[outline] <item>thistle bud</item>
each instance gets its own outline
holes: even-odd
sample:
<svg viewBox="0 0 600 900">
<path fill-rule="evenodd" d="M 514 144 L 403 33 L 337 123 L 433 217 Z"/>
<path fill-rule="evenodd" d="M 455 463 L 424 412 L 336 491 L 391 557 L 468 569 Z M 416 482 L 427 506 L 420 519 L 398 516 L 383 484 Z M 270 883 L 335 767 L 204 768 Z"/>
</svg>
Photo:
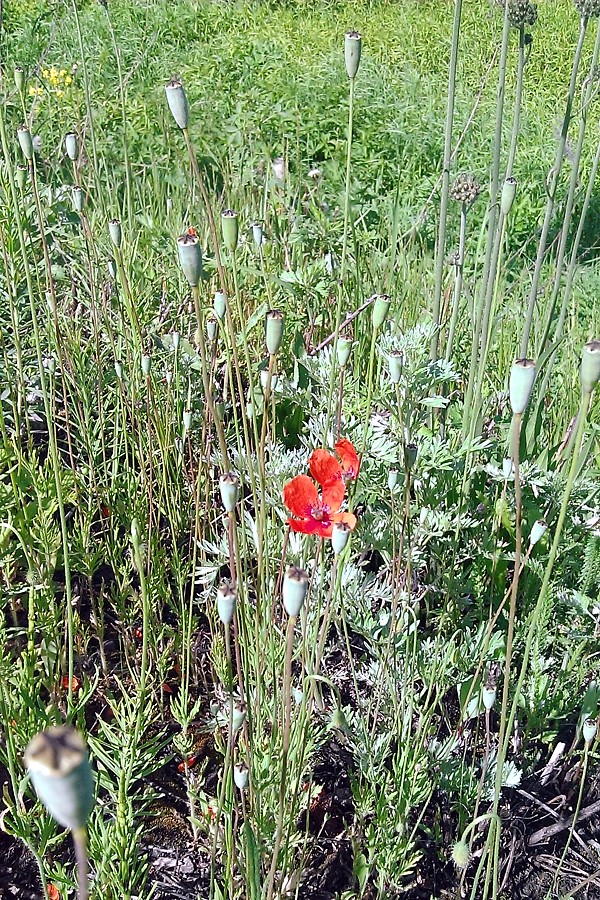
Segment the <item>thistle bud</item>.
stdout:
<svg viewBox="0 0 600 900">
<path fill-rule="evenodd" d="M 227 513 L 232 513 L 235 509 L 238 500 L 239 490 L 239 478 L 234 472 L 227 472 L 220 476 L 219 485 L 222 503 L 224 508 Z"/>
<path fill-rule="evenodd" d="M 39 798 L 52 816 L 63 827 L 75 830 L 85 826 L 94 804 L 94 790 L 92 774 L 88 756 L 83 737 L 71 726 L 55 726 L 35 736 L 26 748 L 24 760 Z"/>
<path fill-rule="evenodd" d="M 414 443 L 408 443 L 405 448 L 405 466 L 408 471 L 412 470 L 416 462 L 417 456 L 417 445 Z"/>
<path fill-rule="evenodd" d="M 247 787 L 249 776 L 249 767 L 243 763 L 234 765 L 234 782 L 236 786 L 240 791 L 243 790 Z"/>
<path fill-rule="evenodd" d="M 79 154 L 79 142 L 77 133 L 73 132 L 68 132 L 65 137 L 65 148 L 68 158 L 72 161 L 76 161 Z"/>
<path fill-rule="evenodd" d="M 358 71 L 361 56 L 362 42 L 362 38 L 360 33 L 356 31 L 351 31 L 345 34 L 345 41 L 344 54 L 347 73 L 350 79 L 354 79 Z"/>
<path fill-rule="evenodd" d="M 538 519 L 533 525 L 531 529 L 529 540 L 530 546 L 534 546 L 543 536 L 547 530 L 548 526 L 544 519 Z"/>
<path fill-rule="evenodd" d="M 594 340 L 585 344 L 583 348 L 580 372 L 580 378 L 583 392 L 587 394 L 592 392 L 600 380 L 600 340 Z"/>
<path fill-rule="evenodd" d="M 23 124 L 17 130 L 17 136 L 22 151 L 27 161 L 31 161 L 33 159 L 34 151 L 33 142 L 30 130 L 27 125 Z"/>
<path fill-rule="evenodd" d="M 349 525 L 343 522 L 338 522 L 333 524 L 331 542 L 333 551 L 336 556 L 340 555 L 345 548 L 347 544 L 352 530 Z"/>
<path fill-rule="evenodd" d="M 235 590 L 229 582 L 225 581 L 220 586 L 217 591 L 217 609 L 219 618 L 224 625 L 229 625 L 233 618 L 237 599 Z"/>
<path fill-rule="evenodd" d="M 26 185 L 28 170 L 26 166 L 22 165 L 18 165 L 16 171 L 16 176 L 17 184 L 20 190 L 24 191 Z"/>
<path fill-rule="evenodd" d="M 372 321 L 374 329 L 378 329 L 383 325 L 388 313 L 390 305 L 390 298 L 386 295 L 378 295 L 375 300 L 372 315 Z"/>
<path fill-rule="evenodd" d="M 216 317 L 221 320 L 225 317 L 226 309 L 226 297 L 224 292 L 220 290 L 215 292 L 214 299 L 213 309 Z"/>
<path fill-rule="evenodd" d="M 183 410 L 182 418 L 183 420 L 183 427 L 186 434 L 191 430 L 192 420 L 192 413 L 191 409 L 187 408 Z"/>
<path fill-rule="evenodd" d="M 264 236 L 262 224 L 257 222 L 252 224 L 252 230 L 253 240 L 257 248 L 261 248 L 263 244 L 264 240 Z"/>
<path fill-rule="evenodd" d="M 224 243 L 227 248 L 230 252 L 235 252 L 238 244 L 238 220 L 237 213 L 231 209 L 223 210 L 221 217 L 222 232 Z"/>
<path fill-rule="evenodd" d="M 191 287 L 198 287 L 202 274 L 202 252 L 198 235 L 194 229 L 190 228 L 187 232 L 177 238 L 177 244 L 180 264 L 185 277 Z"/>
<path fill-rule="evenodd" d="M 515 198 L 517 186 L 517 182 L 514 177 L 510 177 L 505 180 L 502 188 L 501 197 L 501 211 L 504 216 L 508 215 L 512 207 Z"/>
<path fill-rule="evenodd" d="M 582 728 L 583 737 L 586 744 L 590 744 L 596 736 L 597 732 L 597 719 L 587 718 L 584 722 Z"/>
<path fill-rule="evenodd" d="M 14 79 L 15 85 L 19 93 L 23 92 L 25 84 L 25 74 L 24 70 L 21 66 L 17 66 L 14 70 Z"/>
<path fill-rule="evenodd" d="M 217 331 L 217 320 L 214 316 L 210 316 L 206 322 L 206 329 L 208 341 L 211 342 L 215 339 Z"/>
<path fill-rule="evenodd" d="M 491 710 L 494 705 L 496 699 L 497 693 L 496 687 L 492 685 L 484 685 L 482 689 L 482 700 L 484 708 L 488 711 Z"/>
<path fill-rule="evenodd" d="M 339 337 L 337 344 L 337 357 L 340 368 L 344 368 L 348 363 L 352 350 L 353 342 L 350 338 L 344 337 Z"/>
<path fill-rule="evenodd" d="M 120 248 L 122 240 L 122 233 L 121 222 L 117 218 L 109 220 L 109 234 L 112 242 L 114 246 L 118 249 Z"/>
<path fill-rule="evenodd" d="M 277 354 L 282 344 L 284 325 L 284 316 L 282 312 L 274 309 L 267 313 L 266 322 L 266 345 L 269 355 L 273 356 Z"/>
<path fill-rule="evenodd" d="M 74 210 L 79 213 L 82 213 L 84 208 L 85 202 L 85 193 L 83 189 L 79 186 L 73 186 L 72 191 L 72 201 Z"/>
<path fill-rule="evenodd" d="M 151 357 L 146 354 L 141 354 L 141 365 L 142 373 L 145 377 L 149 377 L 151 369 Z"/>
<path fill-rule="evenodd" d="M 305 600 L 308 589 L 309 579 L 306 571 L 294 566 L 290 566 L 287 570 L 284 576 L 282 592 L 284 608 L 290 617 L 297 616 Z"/>
<path fill-rule="evenodd" d="M 398 478 L 398 469 L 391 469 L 388 474 L 388 488 L 391 492 L 394 490 L 397 484 Z"/>
<path fill-rule="evenodd" d="M 388 364 L 390 379 L 393 384 L 397 384 L 400 380 L 403 366 L 403 354 L 397 351 L 394 351 L 388 355 Z"/>
<path fill-rule="evenodd" d="M 187 129 L 189 124 L 189 109 L 186 94 L 183 86 L 180 80 L 174 77 L 166 86 L 166 95 L 169 108 L 177 125 L 183 130 Z"/>
<path fill-rule="evenodd" d="M 512 365 L 510 374 L 509 391 L 509 395 L 510 403 L 513 415 L 521 415 L 525 410 L 529 402 L 535 381 L 536 369 L 536 365 L 534 361 L 530 359 L 518 359 Z"/>
</svg>

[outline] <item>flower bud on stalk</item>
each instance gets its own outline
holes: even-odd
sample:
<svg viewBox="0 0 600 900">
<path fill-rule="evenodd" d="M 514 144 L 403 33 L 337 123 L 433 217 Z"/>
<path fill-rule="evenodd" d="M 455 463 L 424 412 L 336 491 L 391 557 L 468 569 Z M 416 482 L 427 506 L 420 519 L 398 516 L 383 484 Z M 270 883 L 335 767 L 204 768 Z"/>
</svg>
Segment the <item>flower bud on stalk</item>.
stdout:
<svg viewBox="0 0 600 900">
<path fill-rule="evenodd" d="M 189 124 L 189 111 L 187 99 L 185 91 L 181 81 L 174 77 L 166 86 L 166 95 L 169 108 L 177 125 L 183 130 L 187 129 Z"/>
<path fill-rule="evenodd" d="M 360 33 L 356 31 L 351 31 L 345 34 L 345 43 L 344 50 L 345 64 L 348 76 L 351 80 L 355 78 L 360 64 L 362 45 L 362 38 Z"/>
<path fill-rule="evenodd" d="M 284 327 L 284 314 L 279 310 L 274 309 L 269 311 L 266 318 L 266 345 L 269 355 L 273 356 L 277 354 L 280 349 L 282 343 Z"/>
<path fill-rule="evenodd" d="M 353 342 L 350 338 L 344 337 L 339 337 L 337 344 L 337 357 L 340 368 L 344 368 L 348 363 L 352 350 Z"/>
<path fill-rule="evenodd" d="M 94 804 L 94 791 L 92 774 L 88 756 L 84 741 L 80 734 L 70 726 L 56 726 L 36 735 L 26 748 L 24 760 L 39 798 L 52 816 L 63 827 L 75 830 L 84 828 Z"/>
<path fill-rule="evenodd" d="M 383 324 L 387 316 L 391 302 L 389 296 L 385 295 L 378 295 L 375 300 L 373 308 L 372 319 L 373 327 L 376 329 L 380 328 Z"/>
<path fill-rule="evenodd" d="M 225 209 L 221 216 L 222 233 L 225 246 L 232 254 L 236 250 L 238 243 L 238 238 L 239 234 L 237 213 L 230 209 Z"/>
<path fill-rule="evenodd" d="M 199 239 L 194 229 L 191 228 L 184 234 L 177 238 L 177 244 L 180 263 L 181 267 L 190 287 L 198 287 L 202 274 L 202 251 Z"/>
<path fill-rule="evenodd" d="M 227 513 L 232 513 L 235 509 L 238 500 L 239 490 L 239 480 L 237 475 L 232 472 L 228 472 L 221 475 L 219 483 L 221 498 L 224 508 Z"/>
<path fill-rule="evenodd" d="M 17 184 L 20 190 L 24 191 L 26 185 L 28 170 L 25 165 L 18 165 L 16 171 L 16 176 Z"/>
<path fill-rule="evenodd" d="M 297 616 L 303 605 L 308 590 L 309 580 L 308 575 L 305 570 L 299 568 L 291 565 L 287 570 L 284 576 L 282 592 L 283 602 L 284 607 L 289 616 Z"/>
<path fill-rule="evenodd" d="M 235 590 L 230 583 L 226 581 L 221 584 L 217 591 L 217 609 L 220 620 L 226 626 L 230 624 L 233 618 L 237 599 Z"/>
<path fill-rule="evenodd" d="M 525 410 L 529 402 L 532 392 L 535 380 L 536 372 L 536 363 L 531 359 L 518 359 L 512 365 L 510 374 L 509 391 L 510 403 L 513 415 L 521 415 Z"/>
<path fill-rule="evenodd" d="M 33 142 L 30 130 L 27 125 L 23 124 L 17 130 L 17 136 L 22 151 L 27 161 L 31 161 L 33 159 L 34 151 Z"/>
<path fill-rule="evenodd" d="M 512 207 L 515 198 L 517 186 L 517 182 L 514 177 L 510 177 L 505 180 L 502 188 L 501 197 L 501 211 L 504 216 L 508 215 Z"/>
<path fill-rule="evenodd" d="M 584 393 L 591 393 L 595 388 L 600 380 L 600 340 L 594 340 L 584 345 L 582 353 L 582 357 L 580 369 L 580 377 L 582 389 Z"/>
<path fill-rule="evenodd" d="M 120 220 L 115 218 L 109 221 L 109 233 L 112 243 L 118 250 L 121 246 L 122 238 L 122 231 L 121 224 Z"/>
<path fill-rule="evenodd" d="M 77 133 L 73 132 L 68 132 L 65 137 L 65 147 L 68 158 L 72 161 L 76 161 L 79 154 L 79 142 Z"/>
</svg>

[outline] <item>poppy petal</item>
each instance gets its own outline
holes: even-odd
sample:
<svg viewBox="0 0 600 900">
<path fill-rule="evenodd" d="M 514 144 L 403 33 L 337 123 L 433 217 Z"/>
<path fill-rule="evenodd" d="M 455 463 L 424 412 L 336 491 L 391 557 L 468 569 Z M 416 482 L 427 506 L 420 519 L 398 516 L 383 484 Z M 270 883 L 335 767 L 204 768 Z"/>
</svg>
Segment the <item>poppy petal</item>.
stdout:
<svg viewBox="0 0 600 900">
<path fill-rule="evenodd" d="M 315 534 L 321 534 L 322 523 L 309 517 L 302 519 L 288 519 L 287 522 L 292 531 L 310 535 Z"/>
<path fill-rule="evenodd" d="M 342 478 L 337 478 L 327 483 L 323 484 L 322 489 L 322 505 L 328 507 L 330 513 L 337 513 L 343 501 L 345 494 L 345 484 Z"/>
<path fill-rule="evenodd" d="M 357 522 L 356 516 L 353 513 L 346 512 L 342 513 L 338 513 L 330 517 L 333 523 L 343 523 L 349 526 L 351 530 L 355 529 Z"/>
<path fill-rule="evenodd" d="M 356 450 L 352 443 L 346 439 L 342 439 L 335 444 L 335 449 L 340 458 L 344 471 L 351 474 L 352 479 L 358 476 L 360 468 L 360 461 Z"/>
<path fill-rule="evenodd" d="M 285 485 L 283 491 L 283 498 L 285 504 L 292 514 L 302 519 L 308 516 L 311 508 L 319 504 L 319 498 L 317 488 L 314 482 L 306 475 L 302 474 L 297 476 Z"/>
<path fill-rule="evenodd" d="M 311 455 L 309 461 L 309 469 L 314 479 L 322 486 L 326 485 L 337 479 L 341 480 L 343 472 L 339 462 L 329 451 L 322 449 L 316 449 Z"/>
</svg>

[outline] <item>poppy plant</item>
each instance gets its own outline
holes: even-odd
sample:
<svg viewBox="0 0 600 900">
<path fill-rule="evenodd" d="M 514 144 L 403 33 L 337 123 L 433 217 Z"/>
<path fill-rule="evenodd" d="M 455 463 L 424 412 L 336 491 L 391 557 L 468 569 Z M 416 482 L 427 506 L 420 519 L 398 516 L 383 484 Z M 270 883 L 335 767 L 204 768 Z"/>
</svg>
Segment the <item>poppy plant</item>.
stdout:
<svg viewBox="0 0 600 900">
<path fill-rule="evenodd" d="M 314 534 L 324 538 L 330 538 L 334 524 L 343 522 L 354 530 L 357 519 L 352 513 L 339 511 L 345 495 L 345 486 L 342 467 L 333 455 L 323 450 L 312 453 L 309 463 L 310 472 L 315 481 L 306 475 L 298 475 L 285 485 L 283 495 L 285 504 L 292 514 L 287 523 L 293 531 L 308 534 Z M 315 480 L 321 488 L 320 495 Z"/>
<path fill-rule="evenodd" d="M 341 439 L 333 446 L 342 464 L 327 450 L 319 449 L 313 451 L 309 460 L 309 467 L 312 475 L 320 484 L 325 485 L 331 480 L 341 480 L 344 484 L 357 479 L 360 469 L 360 460 L 356 450 L 351 442 L 346 439 Z"/>
</svg>

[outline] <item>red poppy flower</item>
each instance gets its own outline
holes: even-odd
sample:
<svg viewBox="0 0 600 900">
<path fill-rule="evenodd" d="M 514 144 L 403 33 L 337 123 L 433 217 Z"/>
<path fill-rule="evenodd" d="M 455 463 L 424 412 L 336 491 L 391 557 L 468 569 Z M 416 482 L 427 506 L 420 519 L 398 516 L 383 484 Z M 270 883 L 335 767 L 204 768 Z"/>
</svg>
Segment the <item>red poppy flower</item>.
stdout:
<svg viewBox="0 0 600 900">
<path fill-rule="evenodd" d="M 346 481 L 357 479 L 360 469 L 360 460 L 357 451 L 351 442 L 347 439 L 341 439 L 333 446 L 340 459 L 343 472 L 343 476 Z"/>
<path fill-rule="evenodd" d="M 356 517 L 351 513 L 343 513 L 339 512 L 345 493 L 345 485 L 340 476 L 341 468 L 331 454 L 325 454 L 325 457 L 311 458 L 311 473 L 316 477 L 317 473 L 325 479 L 327 473 L 334 472 L 333 476 L 327 480 L 319 481 L 322 489 L 320 496 L 316 485 L 307 475 L 298 475 L 285 485 L 283 493 L 285 503 L 294 517 L 286 520 L 293 531 L 309 534 L 316 534 L 323 538 L 331 536 L 334 523 L 344 522 L 353 530 L 356 524 Z M 336 476 L 330 460 L 337 466 L 338 472 Z"/>
<path fill-rule="evenodd" d="M 313 451 L 309 460 L 309 468 L 316 481 L 322 485 L 328 485 L 330 481 L 340 480 L 344 483 L 357 479 L 360 469 L 360 461 L 356 450 L 351 442 L 345 438 L 335 443 L 335 449 L 340 459 L 341 463 L 327 450 L 319 449 Z"/>
<path fill-rule="evenodd" d="M 46 885 L 48 896 L 51 900 L 60 900 L 60 892 L 56 886 L 52 883 L 48 882 Z"/>
</svg>

